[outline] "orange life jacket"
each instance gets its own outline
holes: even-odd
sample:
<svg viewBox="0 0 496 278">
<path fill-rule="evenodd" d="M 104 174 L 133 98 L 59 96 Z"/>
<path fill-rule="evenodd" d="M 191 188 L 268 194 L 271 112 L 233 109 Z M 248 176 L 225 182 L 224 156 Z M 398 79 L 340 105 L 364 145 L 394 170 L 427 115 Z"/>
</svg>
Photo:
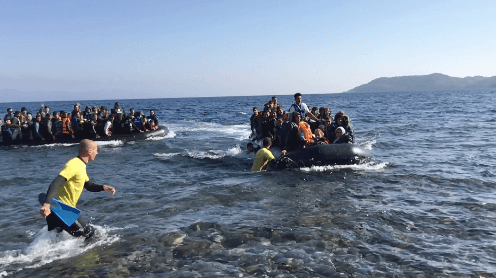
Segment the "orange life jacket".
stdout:
<svg viewBox="0 0 496 278">
<path fill-rule="evenodd" d="M 64 118 L 62 121 L 62 133 L 65 134 L 73 134 L 73 132 L 71 126 L 70 118 Z"/>
<path fill-rule="evenodd" d="M 302 130 L 304 133 L 304 137 L 307 144 L 312 142 L 313 141 L 312 132 L 310 127 L 308 123 L 301 121 L 299 124 L 298 134 L 301 134 Z"/>
</svg>

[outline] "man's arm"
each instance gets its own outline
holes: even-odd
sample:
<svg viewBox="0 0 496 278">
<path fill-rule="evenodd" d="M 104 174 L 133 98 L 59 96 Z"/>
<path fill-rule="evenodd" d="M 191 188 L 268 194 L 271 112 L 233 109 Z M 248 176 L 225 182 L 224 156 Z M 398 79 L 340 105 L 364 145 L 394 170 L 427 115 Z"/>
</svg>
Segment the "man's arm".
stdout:
<svg viewBox="0 0 496 278">
<path fill-rule="evenodd" d="M 66 182 L 65 178 L 59 175 L 54 179 L 50 185 L 46 195 L 45 201 L 43 205 L 40 210 L 41 214 L 46 218 L 51 212 L 50 208 L 50 204 L 51 200 L 55 197 L 58 190 L 60 186 L 61 186 Z"/>
<path fill-rule="evenodd" d="M 112 187 L 107 185 L 98 185 L 90 182 L 86 182 L 84 186 L 85 189 L 91 192 L 97 192 L 106 191 L 114 195 L 116 191 L 115 188 Z"/>
<path fill-rule="evenodd" d="M 316 117 L 310 112 L 308 112 L 304 115 L 308 116 L 312 119 L 317 122 L 320 121 L 322 120 L 320 120 Z"/>
</svg>

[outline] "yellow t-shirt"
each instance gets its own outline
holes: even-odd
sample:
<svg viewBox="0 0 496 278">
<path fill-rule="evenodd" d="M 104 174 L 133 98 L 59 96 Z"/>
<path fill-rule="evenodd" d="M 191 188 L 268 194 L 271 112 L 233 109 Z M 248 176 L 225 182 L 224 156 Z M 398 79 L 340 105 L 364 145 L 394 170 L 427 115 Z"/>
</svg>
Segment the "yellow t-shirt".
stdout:
<svg viewBox="0 0 496 278">
<path fill-rule="evenodd" d="M 72 159 L 66 164 L 62 170 L 59 175 L 66 178 L 67 182 L 60 186 L 58 190 L 55 198 L 71 206 L 75 207 L 84 187 L 84 184 L 89 181 L 86 170 L 86 164 L 79 158 L 77 157 Z"/>
<path fill-rule="evenodd" d="M 258 151 L 257 151 L 256 155 L 255 160 L 252 166 L 252 171 L 258 171 L 265 170 L 267 163 L 271 160 L 275 159 L 275 158 L 269 149 L 263 148 Z"/>
</svg>

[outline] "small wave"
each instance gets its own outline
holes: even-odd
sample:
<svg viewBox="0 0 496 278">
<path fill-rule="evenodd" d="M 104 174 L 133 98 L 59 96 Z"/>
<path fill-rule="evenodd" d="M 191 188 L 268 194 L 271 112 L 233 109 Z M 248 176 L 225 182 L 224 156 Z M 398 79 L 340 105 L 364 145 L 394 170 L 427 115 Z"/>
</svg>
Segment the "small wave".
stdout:
<svg viewBox="0 0 496 278">
<path fill-rule="evenodd" d="M 230 148 L 226 151 L 220 150 L 211 150 L 207 151 L 193 150 L 188 150 L 183 153 L 155 153 L 154 156 L 159 157 L 164 159 L 168 159 L 173 157 L 179 155 L 185 156 L 197 159 L 220 159 L 227 156 L 232 157 L 236 156 L 242 152 L 241 148 L 238 144 L 234 147 Z"/>
<path fill-rule="evenodd" d="M 159 157 L 165 158 L 169 158 L 173 157 L 177 155 L 180 155 L 180 153 L 155 153 L 154 156 Z"/>
<path fill-rule="evenodd" d="M 145 140 L 152 141 L 157 141 L 161 140 L 174 138 L 176 136 L 176 132 L 175 134 L 172 130 L 169 130 L 168 134 L 163 136 L 155 137 L 150 137 Z"/>
<path fill-rule="evenodd" d="M 367 171 L 379 171 L 385 169 L 389 163 L 388 162 L 384 162 L 376 164 L 372 162 L 368 162 L 368 163 L 361 164 L 343 165 L 336 165 L 320 166 L 304 167 L 300 168 L 301 171 L 308 172 L 322 172 L 335 170 L 346 169 L 356 170 Z"/>
<path fill-rule="evenodd" d="M 363 148 L 368 150 L 372 150 L 372 146 L 376 144 L 376 140 L 372 140 L 372 141 L 367 142 L 361 146 L 363 147 Z"/>
<path fill-rule="evenodd" d="M 58 234 L 56 231 L 48 231 L 47 226 L 43 228 L 36 234 L 33 242 L 24 250 L 5 251 L 0 253 L 0 267 L 4 268 L 7 266 L 18 265 L 10 268 L 17 268 L 16 272 L 26 268 L 36 268 L 54 261 L 77 256 L 89 250 L 102 245 L 109 245 L 121 239 L 116 235 L 109 235 L 108 233 L 111 229 L 93 225 L 97 230 L 89 245 L 81 238 L 75 238 L 64 232 Z M 0 276 L 15 274 L 2 271 Z"/>
<path fill-rule="evenodd" d="M 50 143 L 52 144 L 35 145 L 31 147 L 36 148 L 44 148 L 61 147 L 68 147 L 77 145 L 80 143 Z"/>
<path fill-rule="evenodd" d="M 124 144 L 125 143 L 121 140 L 111 140 L 107 141 L 95 141 L 95 143 L 99 146 L 120 146 Z"/>
</svg>

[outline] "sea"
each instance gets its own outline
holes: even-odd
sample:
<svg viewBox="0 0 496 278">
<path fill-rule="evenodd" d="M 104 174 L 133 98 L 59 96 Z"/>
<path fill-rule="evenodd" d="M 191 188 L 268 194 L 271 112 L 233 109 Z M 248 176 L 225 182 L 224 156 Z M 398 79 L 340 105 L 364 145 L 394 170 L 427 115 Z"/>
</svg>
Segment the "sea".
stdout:
<svg viewBox="0 0 496 278">
<path fill-rule="evenodd" d="M 81 101 L 82 107 L 97 105 L 112 107 L 117 100 L 128 111 L 131 107 L 146 114 L 153 109 L 169 132 L 166 136 L 143 141 L 125 142 L 117 140 L 98 143 L 98 157 L 86 167 L 92 182 L 114 186 L 117 194 L 83 192 L 77 206 L 96 229 L 96 235 L 88 242 L 64 233 L 48 232 L 46 223 L 39 212 L 38 193 L 45 192 L 66 162 L 77 155 L 78 144 L 53 144 L 41 146 L 0 147 L 0 277 L 496 277 L 496 271 L 496 90 L 453 90 L 446 91 L 338 94 L 303 94 L 303 102 L 312 107 L 330 107 L 333 115 L 341 109 L 351 118 L 358 146 L 370 151 L 370 159 L 359 165 L 325 165 L 280 171 L 250 172 L 255 155 L 245 151 L 250 135 L 249 120 L 253 106 L 262 107 L 272 95 L 258 96 Z M 22 106 L 33 112 L 39 111 L 40 102 L 0 103 L 1 117 L 9 107 L 19 111 Z M 53 110 L 71 111 L 76 101 L 44 102 Z M 278 102 L 287 110 L 293 101 L 292 95 L 278 95 Z"/>
</svg>

